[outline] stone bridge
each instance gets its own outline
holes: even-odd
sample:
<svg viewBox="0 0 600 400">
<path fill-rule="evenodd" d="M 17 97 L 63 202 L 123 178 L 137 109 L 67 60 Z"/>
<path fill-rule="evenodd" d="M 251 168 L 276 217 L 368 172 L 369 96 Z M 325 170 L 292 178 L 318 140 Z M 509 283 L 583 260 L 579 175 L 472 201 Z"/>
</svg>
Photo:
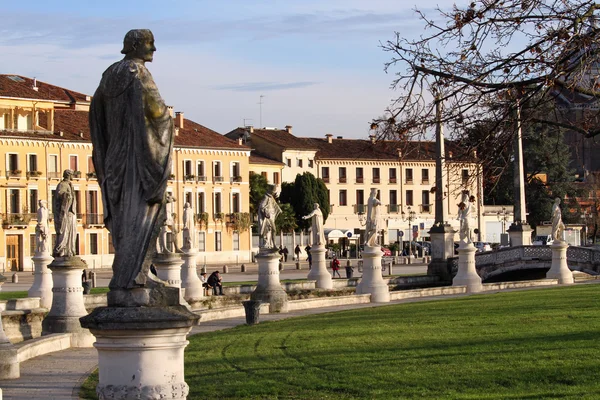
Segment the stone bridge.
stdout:
<svg viewBox="0 0 600 400">
<path fill-rule="evenodd" d="M 491 252 L 477 253 L 475 258 L 477 271 L 483 281 L 489 280 L 496 276 L 516 271 L 520 271 L 540 269 L 549 269 L 551 265 L 552 253 L 550 246 L 518 246 L 514 247 L 510 247 Z M 600 250 L 589 248 L 570 246 L 567 250 L 567 264 L 572 271 L 579 271 L 594 275 L 600 275 Z M 453 277 L 458 269 L 458 257 L 449 259 Z"/>
</svg>

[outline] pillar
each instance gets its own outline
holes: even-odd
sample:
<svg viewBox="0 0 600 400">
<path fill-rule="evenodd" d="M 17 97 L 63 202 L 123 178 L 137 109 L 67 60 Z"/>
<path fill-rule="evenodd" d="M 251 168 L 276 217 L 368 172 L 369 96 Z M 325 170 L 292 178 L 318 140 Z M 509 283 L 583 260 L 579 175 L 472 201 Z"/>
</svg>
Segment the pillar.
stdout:
<svg viewBox="0 0 600 400">
<path fill-rule="evenodd" d="M 459 256 L 458 267 L 458 271 L 452 282 L 452 286 L 466 286 L 467 293 L 477 293 L 482 291 L 483 289 L 481 277 L 477 274 L 475 258 L 476 249 L 472 243 L 467 243 L 461 242 L 461 243 L 458 249 Z"/>
<path fill-rule="evenodd" d="M 363 274 L 361 279 L 356 288 L 356 294 L 371 294 L 371 302 L 389 302 L 390 300 L 389 288 L 387 284 L 383 279 L 382 274 L 381 263 L 383 253 L 378 245 L 373 247 L 365 245 L 362 253 L 363 259 Z"/>
<path fill-rule="evenodd" d="M 550 270 L 546 274 L 546 279 L 557 279 L 559 284 L 574 284 L 573 272 L 568 268 L 567 261 L 567 248 L 570 246 L 565 241 L 559 240 L 554 242 L 550 245 L 552 252 L 552 262 Z"/>
<path fill-rule="evenodd" d="M 257 287 L 251 295 L 251 300 L 260 300 L 269 303 L 269 312 L 287 312 L 287 294 L 280 284 L 279 261 L 279 254 L 275 252 L 264 252 L 258 254 L 256 257 L 258 264 L 258 280 Z"/>
<path fill-rule="evenodd" d="M 32 259 L 34 264 L 34 280 L 32 285 L 28 292 L 28 297 L 40 297 L 40 306 L 44 308 L 50 309 L 52 305 L 52 300 L 53 296 L 52 291 L 53 285 L 51 272 L 48 268 L 48 265 L 53 259 L 48 252 L 36 252 Z"/>
<path fill-rule="evenodd" d="M 333 283 L 331 275 L 327 269 L 327 261 L 325 256 L 326 252 L 324 245 L 314 245 L 310 250 L 312 258 L 312 268 L 309 272 L 307 278 L 309 280 L 316 280 L 316 288 L 325 289 L 333 289 Z"/>
</svg>

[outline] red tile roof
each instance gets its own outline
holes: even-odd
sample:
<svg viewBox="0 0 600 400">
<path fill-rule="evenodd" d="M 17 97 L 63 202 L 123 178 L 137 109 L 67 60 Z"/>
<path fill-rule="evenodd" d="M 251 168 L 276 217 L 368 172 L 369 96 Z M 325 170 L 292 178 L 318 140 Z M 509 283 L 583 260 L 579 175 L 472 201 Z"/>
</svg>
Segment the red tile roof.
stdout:
<svg viewBox="0 0 600 400">
<path fill-rule="evenodd" d="M 71 103 L 89 103 L 90 99 L 87 95 L 40 81 L 36 80 L 37 91 L 33 89 L 34 80 L 30 78 L 18 75 L 0 74 L 0 97 L 34 99 L 49 101 Z"/>
<path fill-rule="evenodd" d="M 249 160 L 250 164 L 268 164 L 281 166 L 285 165 L 285 164 L 277 160 L 272 159 L 255 151 L 256 150 L 252 150 L 250 156 Z"/>
<path fill-rule="evenodd" d="M 253 136 L 259 137 L 284 149 L 309 150 L 316 150 L 318 149 L 305 138 L 295 136 L 285 130 L 275 129 L 260 129 L 254 128 L 252 133 L 249 133 L 249 138 L 251 143 Z M 243 134 L 248 134 L 247 130 L 243 128 L 237 128 L 225 135 L 231 138 L 236 138 Z"/>
<path fill-rule="evenodd" d="M 185 129 L 179 129 L 179 133 L 175 138 L 175 145 L 185 147 L 221 148 L 226 149 L 249 150 L 251 149 L 245 145 L 239 145 L 236 140 L 232 140 L 210 129 L 191 120 L 185 119 L 183 125 Z"/>
</svg>

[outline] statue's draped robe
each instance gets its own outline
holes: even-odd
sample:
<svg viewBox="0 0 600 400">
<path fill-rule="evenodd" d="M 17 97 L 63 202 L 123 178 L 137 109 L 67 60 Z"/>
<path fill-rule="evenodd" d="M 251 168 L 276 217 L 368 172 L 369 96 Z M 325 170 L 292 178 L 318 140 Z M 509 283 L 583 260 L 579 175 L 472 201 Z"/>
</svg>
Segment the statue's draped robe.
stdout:
<svg viewBox="0 0 600 400">
<path fill-rule="evenodd" d="M 373 247 L 377 245 L 377 234 L 384 228 L 381 221 L 379 208 L 382 203 L 375 197 L 370 197 L 368 201 L 367 217 L 366 228 L 366 244 Z"/>
<path fill-rule="evenodd" d="M 131 60 L 122 60 L 109 67 L 104 74 L 90 106 L 90 127 L 93 146 L 93 161 L 101 188 L 104 208 L 104 223 L 111 233 L 115 252 L 113 267 L 113 277 L 109 286 L 112 290 L 136 287 L 145 283 L 144 276 L 149 268 L 151 252 L 154 248 L 158 232 L 155 228 L 159 217 L 168 179 L 171 172 L 171 158 L 173 143 L 173 122 L 168 110 L 161 97 L 150 73 L 142 63 Z"/>
<path fill-rule="evenodd" d="M 258 211 L 258 216 L 261 242 L 258 246 L 266 248 L 275 248 L 275 242 L 274 238 L 276 233 L 276 222 L 277 216 L 281 213 L 281 209 L 272 195 L 266 194 L 261 201 Z"/>
<path fill-rule="evenodd" d="M 313 245 L 325 245 L 326 243 L 324 233 L 324 229 L 323 216 L 322 212 L 320 208 L 313 210 L 310 214 L 305 217 L 308 218 L 312 218 L 311 222 L 312 236 Z"/>
<path fill-rule="evenodd" d="M 53 251 L 53 256 L 58 257 L 70 257 L 75 255 L 76 233 L 76 202 L 74 189 L 70 180 L 62 180 L 56 188 L 56 193 L 53 200 L 54 220 L 56 235 L 56 242 Z"/>
</svg>

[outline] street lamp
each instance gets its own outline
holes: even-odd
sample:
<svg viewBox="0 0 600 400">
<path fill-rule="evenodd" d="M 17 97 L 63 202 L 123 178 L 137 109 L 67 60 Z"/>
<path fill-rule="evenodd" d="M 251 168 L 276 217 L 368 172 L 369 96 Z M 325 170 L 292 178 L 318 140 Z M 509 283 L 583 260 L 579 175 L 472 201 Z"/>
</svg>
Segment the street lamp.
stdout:
<svg viewBox="0 0 600 400">
<path fill-rule="evenodd" d="M 510 211 L 509 213 L 506 209 L 506 207 L 502 207 L 502 210 L 497 212 L 497 216 L 498 220 L 502 222 L 502 233 L 506 233 L 506 224 L 509 220 Z"/>
<path fill-rule="evenodd" d="M 586 246 L 588 243 L 588 224 L 590 220 L 591 220 L 593 216 L 587 211 L 589 210 L 584 210 L 583 215 L 582 213 L 581 218 L 584 222 L 584 241 L 583 246 Z M 594 241 L 595 243 L 595 239 L 594 237 Z"/>
<path fill-rule="evenodd" d="M 416 212 L 411 210 L 411 206 L 407 207 L 408 214 L 403 211 L 402 212 L 402 220 L 404 221 L 408 221 L 408 235 L 409 235 L 411 235 L 412 231 L 412 221 L 416 219 Z M 411 244 L 412 240 L 413 239 L 409 237 L 409 253 L 413 252 L 412 251 Z"/>
</svg>

